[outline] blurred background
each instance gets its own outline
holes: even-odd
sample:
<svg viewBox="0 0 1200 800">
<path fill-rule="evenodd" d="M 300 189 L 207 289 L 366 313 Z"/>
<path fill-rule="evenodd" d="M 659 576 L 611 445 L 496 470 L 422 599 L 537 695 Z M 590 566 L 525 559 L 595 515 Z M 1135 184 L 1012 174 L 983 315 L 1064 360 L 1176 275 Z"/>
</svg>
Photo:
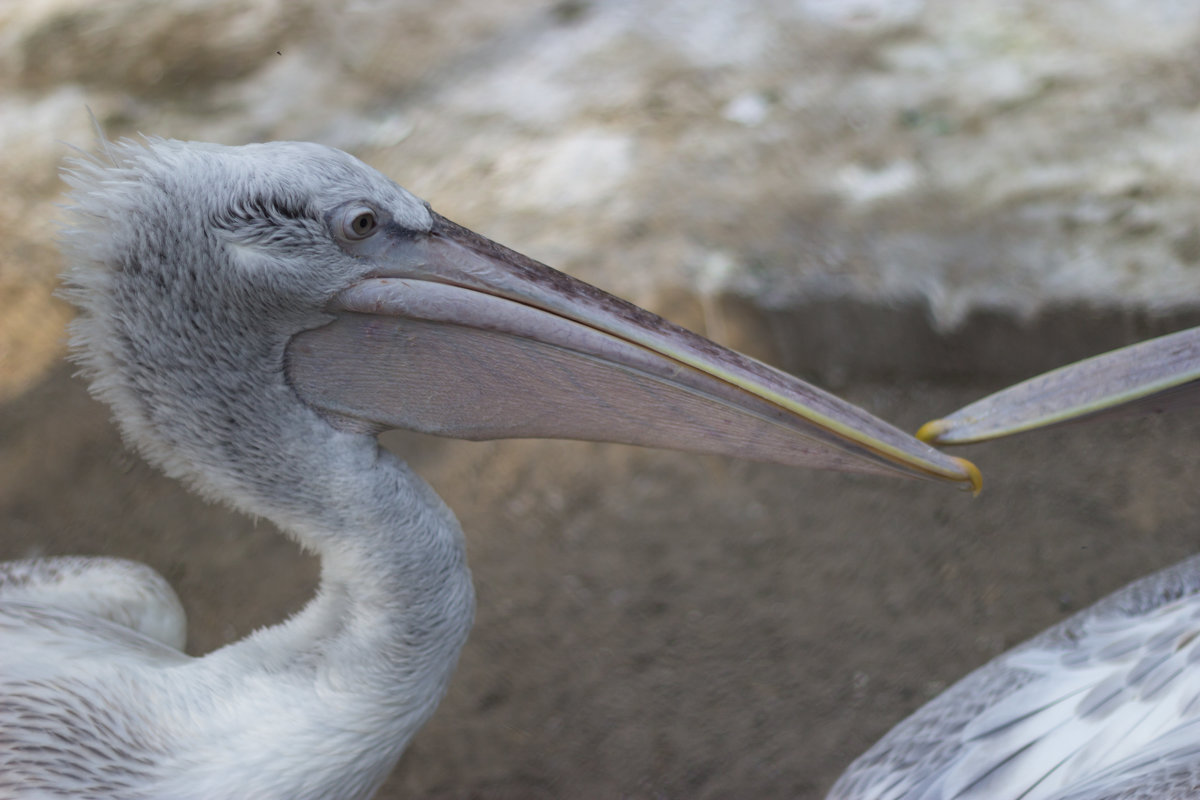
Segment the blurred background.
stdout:
<svg viewBox="0 0 1200 800">
<path fill-rule="evenodd" d="M 0 558 L 67 553 L 120 555 L 152 563 L 178 588 L 191 618 L 190 652 L 203 653 L 296 611 L 313 591 L 315 565 L 274 530 L 197 500 L 126 451 L 101 408 L 63 362 L 68 307 L 52 295 L 61 265 L 54 243 L 61 158 L 97 142 L 88 108 L 109 137 L 152 135 L 235 144 L 272 139 L 315 140 L 351 151 L 468 227 L 826 387 L 909 429 L 1000 386 L 1086 355 L 1200 322 L 1200 6 L 1180 0 L 1064 0 L 1057 2 L 918 0 L 595 1 L 45 0 L 0 0 Z M 915 482 L 817 473 L 623 447 L 559 442 L 459 443 L 408 435 L 388 438 L 432 483 L 463 521 L 480 600 L 477 623 L 446 701 L 409 749 L 381 796 L 446 798 L 663 797 L 819 798 L 847 764 L 898 720 L 976 666 L 1133 579 L 1196 551 L 1196 416 L 1183 415 L 1065 430 L 966 451 L 985 471 L 982 498 Z"/>
</svg>

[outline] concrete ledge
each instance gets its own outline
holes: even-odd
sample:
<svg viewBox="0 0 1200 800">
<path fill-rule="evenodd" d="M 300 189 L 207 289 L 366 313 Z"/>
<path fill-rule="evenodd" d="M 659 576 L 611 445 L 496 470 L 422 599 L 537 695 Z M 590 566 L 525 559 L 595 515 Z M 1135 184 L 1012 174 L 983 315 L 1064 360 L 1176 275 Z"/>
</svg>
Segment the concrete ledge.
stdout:
<svg viewBox="0 0 1200 800">
<path fill-rule="evenodd" d="M 924 302 L 884 303 L 847 297 L 811 300 L 766 309 L 753 298 L 727 293 L 706 299 L 684 289 L 660 293 L 656 307 L 674 320 L 720 338 L 726 344 L 832 389 L 860 382 L 921 382 L 954 385 L 987 385 L 1011 383 L 1091 355 L 1200 324 L 1200 308 L 1181 307 L 1166 312 L 1134 307 L 1099 307 L 1084 303 L 1044 305 L 1035 313 L 1022 317 L 1006 309 L 973 309 L 953 332 L 939 329 Z"/>
</svg>

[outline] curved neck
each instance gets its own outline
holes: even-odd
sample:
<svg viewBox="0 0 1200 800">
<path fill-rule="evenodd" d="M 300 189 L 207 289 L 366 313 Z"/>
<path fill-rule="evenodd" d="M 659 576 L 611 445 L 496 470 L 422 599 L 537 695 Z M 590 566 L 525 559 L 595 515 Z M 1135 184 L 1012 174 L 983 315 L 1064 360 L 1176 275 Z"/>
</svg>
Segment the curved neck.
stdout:
<svg viewBox="0 0 1200 800">
<path fill-rule="evenodd" d="M 321 581 L 317 595 L 297 616 L 211 654 L 215 659 L 236 661 L 243 670 L 289 676 L 293 694 L 287 703 L 305 703 L 313 713 L 312 722 L 328 729 L 354 729 L 356 751 L 375 763 L 382 780 L 409 740 L 433 712 L 444 693 L 472 623 L 474 599 L 461 530 L 451 512 L 429 486 L 396 457 L 381 448 L 372 437 L 333 432 L 319 449 L 300 452 L 291 472 L 297 482 L 287 501 L 272 509 L 257 508 L 321 558 Z"/>
<path fill-rule="evenodd" d="M 344 646 L 326 658 L 342 658 L 349 667 L 361 663 L 352 654 L 355 649 L 391 670 L 390 682 L 425 681 L 436 671 L 444 687 L 472 623 L 473 595 L 461 529 L 450 510 L 424 481 L 372 439 L 365 440 L 371 466 L 358 472 L 353 491 L 339 494 L 342 527 L 335 530 L 315 530 L 311 521 L 293 532 L 302 543 L 317 550 L 321 560 L 321 580 L 317 596 L 294 622 L 306 624 L 313 619 Z"/>
</svg>

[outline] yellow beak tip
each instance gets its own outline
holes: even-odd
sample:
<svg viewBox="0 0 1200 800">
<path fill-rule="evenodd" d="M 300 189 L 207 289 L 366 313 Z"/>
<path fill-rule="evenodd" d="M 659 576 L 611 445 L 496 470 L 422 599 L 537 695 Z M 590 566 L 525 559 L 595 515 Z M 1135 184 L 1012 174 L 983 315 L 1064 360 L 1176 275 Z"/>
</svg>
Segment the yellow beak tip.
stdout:
<svg viewBox="0 0 1200 800">
<path fill-rule="evenodd" d="M 936 419 L 927 422 L 919 428 L 915 435 L 917 439 L 928 444 L 935 445 L 939 443 L 940 438 L 954 427 L 953 423 L 945 419 Z M 967 477 L 967 485 L 964 489 L 969 489 L 974 497 L 981 493 L 983 480 L 980 470 L 971 462 L 959 457 L 952 457 L 953 461 L 957 463 Z"/>
<path fill-rule="evenodd" d="M 915 435 L 917 439 L 928 444 L 936 444 L 942 435 L 952 428 L 951 423 L 943 419 L 937 419 L 927 422 L 919 428 Z"/>
<path fill-rule="evenodd" d="M 960 465 L 968 477 L 969 488 L 973 497 L 977 497 L 981 493 L 983 482 L 981 471 L 970 461 L 959 457 L 952 457 L 953 460 Z"/>
</svg>

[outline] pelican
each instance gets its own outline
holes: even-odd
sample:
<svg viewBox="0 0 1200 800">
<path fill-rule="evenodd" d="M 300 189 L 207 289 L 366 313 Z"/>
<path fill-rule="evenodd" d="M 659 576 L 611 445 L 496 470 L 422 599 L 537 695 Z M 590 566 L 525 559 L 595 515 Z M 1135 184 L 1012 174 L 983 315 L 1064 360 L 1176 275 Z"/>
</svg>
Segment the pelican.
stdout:
<svg viewBox="0 0 1200 800">
<path fill-rule="evenodd" d="M 1131 584 L 979 668 L 898 725 L 850 767 L 830 791 L 831 799 L 914 800 L 1182 800 L 1200 797 L 1200 555 Z M 1195 399 L 1200 383 L 1200 327 L 1166 336 L 1069 365 L 999 392 L 922 427 L 917 436 L 940 445 L 976 442 L 1065 423 L 1120 414 L 1160 411 Z"/>
<path fill-rule="evenodd" d="M 71 189 L 62 243 L 67 262 L 64 293 L 80 310 L 70 342 L 94 393 L 108 404 L 128 445 L 200 494 L 270 521 L 320 558 L 320 585 L 314 598 L 296 616 L 199 658 L 183 653 L 185 615 L 168 584 L 145 566 L 115 559 L 66 557 L 8 563 L 0 571 L 0 797 L 361 799 L 372 795 L 443 695 L 472 621 L 474 599 L 460 527 L 438 496 L 375 438 L 383 429 L 404 428 L 460 438 L 561 437 L 666 447 L 798 465 L 921 477 L 979 488 L 979 472 L 834 397 L 492 242 L 434 213 L 429 205 L 346 153 L 310 143 L 274 143 L 232 147 L 151 138 L 102 143 L 99 155 L 74 157 L 63 174 Z"/>
</svg>

